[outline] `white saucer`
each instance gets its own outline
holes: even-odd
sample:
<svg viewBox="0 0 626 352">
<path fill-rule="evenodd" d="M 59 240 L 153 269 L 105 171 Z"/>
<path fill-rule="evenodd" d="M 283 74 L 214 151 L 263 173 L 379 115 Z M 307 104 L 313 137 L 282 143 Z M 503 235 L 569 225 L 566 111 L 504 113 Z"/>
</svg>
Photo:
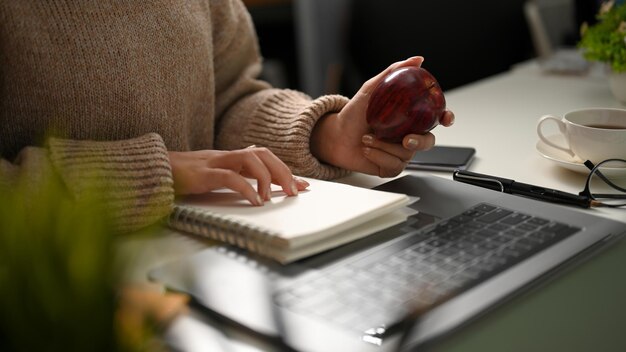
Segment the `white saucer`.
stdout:
<svg viewBox="0 0 626 352">
<path fill-rule="evenodd" d="M 556 163 L 561 166 L 573 171 L 581 173 L 588 174 L 590 170 L 584 165 L 582 160 L 577 157 L 573 157 L 565 152 L 552 147 L 548 145 L 541 140 L 538 140 L 536 147 L 541 156 Z M 622 168 L 608 167 L 603 167 L 599 169 L 608 177 L 622 177 L 626 176 L 626 167 Z M 551 141 L 558 145 L 565 145 L 565 141 L 562 135 L 545 136 Z"/>
</svg>

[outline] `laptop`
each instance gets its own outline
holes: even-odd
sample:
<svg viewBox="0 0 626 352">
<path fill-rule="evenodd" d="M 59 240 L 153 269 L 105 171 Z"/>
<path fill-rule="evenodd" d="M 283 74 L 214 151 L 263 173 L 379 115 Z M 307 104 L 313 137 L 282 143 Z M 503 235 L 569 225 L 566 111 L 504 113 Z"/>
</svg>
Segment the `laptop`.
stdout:
<svg viewBox="0 0 626 352">
<path fill-rule="evenodd" d="M 199 307 L 229 322 L 281 343 L 286 348 L 301 351 L 390 351 L 413 350 L 447 335 L 517 294 L 557 274 L 562 269 L 587 258 L 620 239 L 626 232 L 626 224 L 573 208 L 506 194 L 430 175 L 406 175 L 375 188 L 382 190 L 403 193 L 420 198 L 411 207 L 415 213 L 404 222 L 349 244 L 288 265 L 281 265 L 227 245 L 212 247 L 186 258 L 166 264 L 151 271 L 149 276 L 152 280 L 164 283 L 168 289 L 189 293 Z"/>
</svg>

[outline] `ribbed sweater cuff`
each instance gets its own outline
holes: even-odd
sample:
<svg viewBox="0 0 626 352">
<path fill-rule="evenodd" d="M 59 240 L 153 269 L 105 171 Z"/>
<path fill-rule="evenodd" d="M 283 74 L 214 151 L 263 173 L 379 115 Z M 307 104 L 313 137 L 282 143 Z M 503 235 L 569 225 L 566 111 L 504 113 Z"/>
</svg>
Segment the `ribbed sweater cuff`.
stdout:
<svg viewBox="0 0 626 352">
<path fill-rule="evenodd" d="M 166 148 L 162 139 L 159 135 L 152 133 L 133 139 L 118 141 L 82 141 L 53 138 L 49 139 L 50 158 L 54 166 L 58 170 L 71 193 L 78 198 L 88 189 L 96 188 L 112 215 L 114 223 L 120 232 L 129 232 L 146 226 L 169 214 L 174 200 L 173 179 Z"/>
<path fill-rule="evenodd" d="M 306 96 L 299 92 L 291 90 L 281 90 L 264 101 L 257 110 L 251 126 L 244 136 L 245 143 L 268 147 L 282 160 L 292 167 L 292 172 L 297 175 L 322 179 L 332 179 L 346 175 L 348 171 L 319 161 L 310 153 L 310 136 L 317 121 L 326 114 L 340 111 L 346 105 L 349 100 L 345 97 L 338 95 L 326 95 L 312 101 Z"/>
</svg>

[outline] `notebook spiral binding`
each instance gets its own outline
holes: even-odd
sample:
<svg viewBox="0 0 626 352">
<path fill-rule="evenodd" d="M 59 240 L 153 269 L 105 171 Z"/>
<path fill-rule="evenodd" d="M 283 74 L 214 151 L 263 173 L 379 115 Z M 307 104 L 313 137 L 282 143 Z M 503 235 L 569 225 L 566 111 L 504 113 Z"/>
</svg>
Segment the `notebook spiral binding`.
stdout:
<svg viewBox="0 0 626 352">
<path fill-rule="evenodd" d="M 275 254 L 275 250 L 271 247 L 273 238 L 278 236 L 271 232 L 256 226 L 244 223 L 228 216 L 224 214 L 220 214 L 191 206 L 186 206 L 176 205 L 167 220 L 167 225 L 174 229 L 201 236 L 233 245 L 261 255 L 271 257 Z"/>
</svg>

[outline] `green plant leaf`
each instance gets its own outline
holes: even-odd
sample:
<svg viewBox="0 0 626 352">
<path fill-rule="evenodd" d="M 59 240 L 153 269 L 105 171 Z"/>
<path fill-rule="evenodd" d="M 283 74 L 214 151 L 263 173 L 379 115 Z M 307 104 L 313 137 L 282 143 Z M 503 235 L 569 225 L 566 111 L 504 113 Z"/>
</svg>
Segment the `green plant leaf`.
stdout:
<svg viewBox="0 0 626 352">
<path fill-rule="evenodd" d="M 583 30 L 582 37 L 577 46 L 582 49 L 584 57 L 591 61 L 597 61 L 607 63 L 614 72 L 622 72 L 626 71 L 626 4 L 622 4 L 613 7 L 605 13 L 598 15 L 598 21 L 595 25 L 590 26 Z"/>
</svg>

